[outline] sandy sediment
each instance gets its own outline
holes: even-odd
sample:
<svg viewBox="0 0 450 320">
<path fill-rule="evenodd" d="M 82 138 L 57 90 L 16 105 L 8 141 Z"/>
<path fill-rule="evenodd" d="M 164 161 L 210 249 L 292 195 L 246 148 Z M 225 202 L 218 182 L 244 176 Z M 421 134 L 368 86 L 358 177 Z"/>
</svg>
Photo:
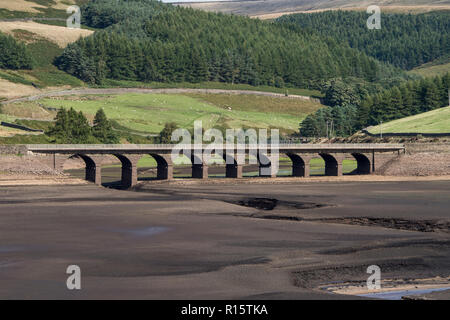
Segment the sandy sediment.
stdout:
<svg viewBox="0 0 450 320">
<path fill-rule="evenodd" d="M 359 295 L 375 293 L 379 293 L 401 291 L 421 290 L 430 289 L 437 289 L 450 286 L 450 277 L 438 277 L 440 276 L 432 278 L 416 279 L 409 279 L 407 281 L 396 279 L 382 280 L 380 284 L 380 289 L 368 289 L 367 286 L 361 285 L 356 285 L 348 283 L 339 284 L 334 286 L 323 287 L 319 289 L 330 291 L 334 293 L 340 294 L 353 295 Z"/>
<path fill-rule="evenodd" d="M 39 175 L 33 174 L 0 174 L 0 186 L 14 186 L 21 185 L 19 186 L 34 185 L 70 185 L 87 184 L 88 182 L 84 180 L 70 177 L 71 176 L 59 175 L 43 174 Z"/>
<path fill-rule="evenodd" d="M 0 155 L 0 173 L 6 174 L 27 175 L 57 175 L 61 172 L 57 172 L 51 168 L 42 161 L 42 157 L 38 156 L 26 155 Z"/>
</svg>

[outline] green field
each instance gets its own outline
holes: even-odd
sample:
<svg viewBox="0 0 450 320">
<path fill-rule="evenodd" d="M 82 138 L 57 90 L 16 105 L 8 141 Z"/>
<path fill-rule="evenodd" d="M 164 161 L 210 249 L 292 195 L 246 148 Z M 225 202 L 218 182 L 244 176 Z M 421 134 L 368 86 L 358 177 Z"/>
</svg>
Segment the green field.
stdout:
<svg viewBox="0 0 450 320">
<path fill-rule="evenodd" d="M 432 63 L 425 64 L 410 71 L 408 72 L 410 73 L 419 75 L 423 77 L 427 77 L 442 76 L 446 74 L 446 73 L 450 73 L 450 62 L 441 63 L 437 62 L 430 62 Z M 450 58 L 445 59 L 448 61 L 449 59 Z"/>
<path fill-rule="evenodd" d="M 373 127 L 368 131 L 373 134 L 387 133 L 450 133 L 450 107 L 445 107 L 434 110 L 385 123 L 381 125 Z"/>
<path fill-rule="evenodd" d="M 24 116 L 29 117 L 31 112 L 37 115 L 42 107 L 58 108 L 73 108 L 84 113 L 91 121 L 98 109 L 103 108 L 108 118 L 116 121 L 121 128 L 146 134 L 159 133 L 167 122 L 175 122 L 182 128 L 192 128 L 195 120 L 202 120 L 204 129 L 213 128 L 223 129 L 230 128 L 277 128 L 282 133 L 291 133 L 298 130 L 299 123 L 310 113 L 315 111 L 323 105 L 316 102 L 282 97 L 273 97 L 246 95 L 214 94 L 123 94 L 119 95 L 99 95 L 71 96 L 43 99 L 36 102 L 26 102 L 6 105 L 3 112 L 17 117 Z"/>
</svg>

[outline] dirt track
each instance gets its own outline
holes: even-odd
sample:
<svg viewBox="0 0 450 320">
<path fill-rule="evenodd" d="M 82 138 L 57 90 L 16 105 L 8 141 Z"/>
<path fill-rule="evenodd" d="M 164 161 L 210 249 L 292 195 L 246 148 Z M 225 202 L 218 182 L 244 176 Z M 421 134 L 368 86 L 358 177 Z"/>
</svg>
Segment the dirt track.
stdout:
<svg viewBox="0 0 450 320">
<path fill-rule="evenodd" d="M 25 97 L 8 100 L 3 102 L 4 104 L 25 101 L 33 101 L 48 97 L 74 95 L 97 94 L 113 94 L 136 93 L 146 93 L 150 94 L 155 93 L 176 94 L 189 93 L 199 93 L 222 94 L 233 94 L 256 95 L 276 97 L 291 99 L 313 100 L 309 96 L 291 95 L 287 97 L 283 94 L 267 92 L 244 90 L 233 90 L 211 89 L 200 89 L 178 88 L 157 89 L 135 88 L 115 88 L 105 89 L 83 88 L 75 89 L 46 92 L 36 95 Z"/>
</svg>

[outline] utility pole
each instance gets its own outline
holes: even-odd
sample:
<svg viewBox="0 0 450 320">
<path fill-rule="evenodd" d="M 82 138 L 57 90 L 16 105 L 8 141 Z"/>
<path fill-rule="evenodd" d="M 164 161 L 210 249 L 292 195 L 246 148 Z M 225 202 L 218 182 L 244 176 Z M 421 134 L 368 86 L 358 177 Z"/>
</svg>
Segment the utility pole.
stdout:
<svg viewBox="0 0 450 320">
<path fill-rule="evenodd" d="M 380 121 L 380 138 L 382 138 L 382 127 L 383 121 Z"/>
<path fill-rule="evenodd" d="M 334 124 L 333 119 L 331 121 L 330 136 L 333 137 L 334 128 Z"/>
</svg>

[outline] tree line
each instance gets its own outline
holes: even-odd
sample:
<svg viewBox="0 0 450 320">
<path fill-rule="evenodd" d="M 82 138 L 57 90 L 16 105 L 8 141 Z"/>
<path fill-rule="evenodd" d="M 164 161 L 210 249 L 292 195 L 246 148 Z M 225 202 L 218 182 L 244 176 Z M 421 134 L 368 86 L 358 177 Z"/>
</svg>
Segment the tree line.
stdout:
<svg viewBox="0 0 450 320">
<path fill-rule="evenodd" d="M 55 124 L 45 133 L 51 138 L 53 143 L 68 144 L 93 144 L 97 143 L 112 144 L 119 143 L 119 136 L 113 129 L 111 122 L 107 118 L 103 110 L 104 109 L 99 109 L 94 117 L 93 126 L 91 127 L 85 115 L 81 112 L 76 112 L 72 107 L 68 110 L 62 108 L 57 113 L 55 120 Z"/>
<path fill-rule="evenodd" d="M 0 69 L 11 69 L 15 70 L 20 69 L 32 69 L 33 65 L 33 60 L 25 45 L 21 42 L 16 41 L 12 36 L 3 34 L 0 31 Z"/>
<path fill-rule="evenodd" d="M 299 28 L 312 34 L 319 34 L 324 37 L 328 37 L 348 43 L 351 47 L 359 50 L 379 60 L 407 70 L 434 60 L 442 56 L 448 56 L 450 48 L 450 11 L 421 14 L 391 14 L 381 13 L 381 29 L 368 30 L 366 23 L 369 16 L 366 12 L 348 11 L 324 11 L 326 12 L 286 15 L 278 18 L 277 23 L 289 25 L 294 29 Z"/>
<path fill-rule="evenodd" d="M 178 128 L 177 124 L 173 122 L 167 122 L 158 137 L 138 137 L 113 129 L 117 124 L 112 120 L 108 119 L 103 109 L 99 109 L 95 115 L 92 126 L 84 114 L 80 111 L 78 112 L 72 108 L 68 109 L 61 108 L 57 113 L 55 119 L 55 123 L 44 133 L 50 138 L 50 142 L 64 144 L 117 144 L 122 139 L 126 140 L 131 143 L 172 143 L 171 136 L 174 130 Z"/>
<path fill-rule="evenodd" d="M 334 39 L 292 29 L 284 25 L 245 17 L 200 11 L 147 0 L 119 1 L 113 0 L 93 0 L 82 8 L 84 24 L 94 27 L 104 28 L 91 36 L 80 40 L 68 46 L 55 63 L 59 68 L 87 82 L 100 84 L 104 79 L 174 82 L 191 82 L 216 81 L 257 85 L 288 86 L 310 88 L 319 88 L 325 80 L 340 77 L 355 77 L 371 82 L 397 75 L 398 71 Z"/>
<path fill-rule="evenodd" d="M 347 136 L 365 127 L 409 116 L 447 106 L 449 102 L 450 74 L 448 73 L 444 76 L 404 82 L 402 84 L 372 95 L 365 95 L 364 89 L 347 85 L 339 80 L 331 82 L 325 88 L 325 100 L 329 105 L 306 117 L 300 125 L 300 134 L 309 137 L 324 137 L 332 135 L 337 136 Z"/>
</svg>

